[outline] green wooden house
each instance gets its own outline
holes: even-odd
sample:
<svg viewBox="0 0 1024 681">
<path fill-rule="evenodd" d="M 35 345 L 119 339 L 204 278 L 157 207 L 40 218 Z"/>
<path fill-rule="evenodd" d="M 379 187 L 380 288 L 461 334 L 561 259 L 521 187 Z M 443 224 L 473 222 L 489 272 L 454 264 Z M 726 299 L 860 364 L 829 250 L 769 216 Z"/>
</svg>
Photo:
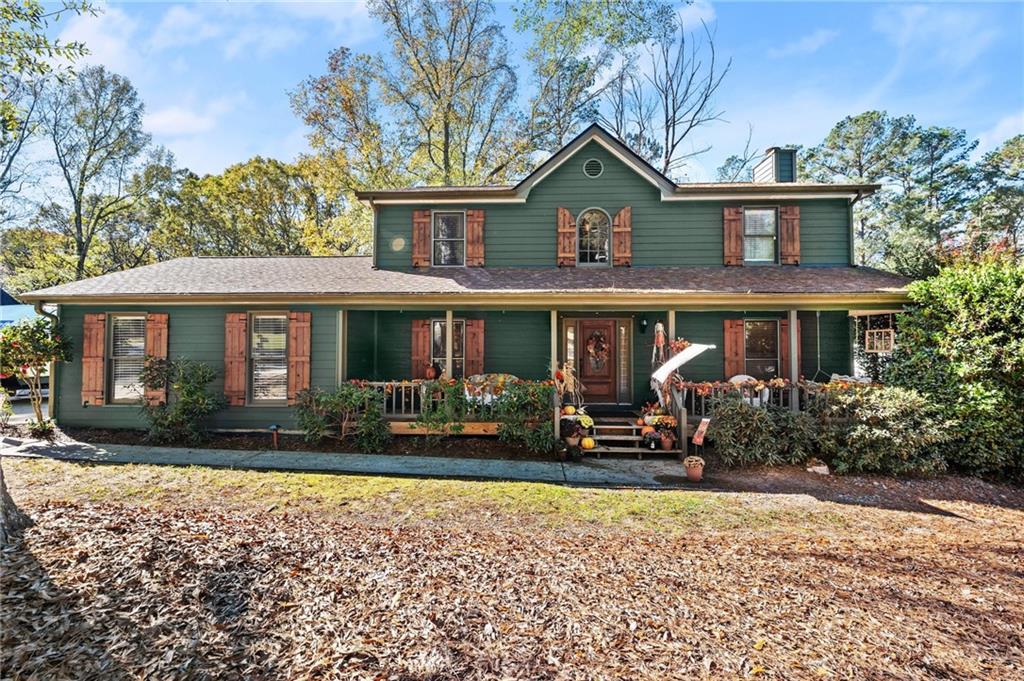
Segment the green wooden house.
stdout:
<svg viewBox="0 0 1024 681">
<path fill-rule="evenodd" d="M 798 181 L 793 150 L 770 148 L 750 183 L 674 183 L 609 133 L 595 124 L 515 186 L 398 188 L 359 192 L 358 198 L 374 210 L 372 257 L 204 257 L 179 259 L 40 290 L 22 296 L 26 302 L 57 304 L 65 332 L 73 337 L 76 359 L 57 368 L 54 416 L 61 425 L 139 427 L 138 376 L 144 355 L 186 356 L 217 367 L 231 406 L 217 415 L 215 426 L 228 430 L 292 426 L 295 393 L 309 386 L 329 387 L 349 379 L 402 382 L 426 376 L 430 366 L 452 376 L 505 372 L 525 379 L 547 379 L 560 362 L 573 361 L 591 406 L 632 407 L 651 399 L 649 383 L 657 333 L 717 346 L 681 369 L 687 380 L 724 380 L 736 375 L 815 379 L 852 372 L 853 352 L 851 313 L 897 309 L 906 301 L 906 279 L 853 264 L 852 202 L 878 189 L 877 185 L 805 183 Z M 396 405 L 389 415 L 403 417 Z"/>
</svg>

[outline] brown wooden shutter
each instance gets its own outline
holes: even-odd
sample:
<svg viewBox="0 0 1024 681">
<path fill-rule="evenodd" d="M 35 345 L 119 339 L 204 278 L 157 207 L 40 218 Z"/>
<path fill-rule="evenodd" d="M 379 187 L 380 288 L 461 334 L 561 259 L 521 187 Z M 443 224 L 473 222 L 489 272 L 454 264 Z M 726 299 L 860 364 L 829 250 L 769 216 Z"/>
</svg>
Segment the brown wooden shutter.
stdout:
<svg viewBox="0 0 1024 681">
<path fill-rule="evenodd" d="M 744 364 L 745 352 L 744 348 L 745 344 L 744 323 L 743 319 L 726 319 L 724 323 L 724 364 L 725 374 L 724 379 L 728 380 L 734 376 L 746 373 Z"/>
<path fill-rule="evenodd" d="M 780 206 L 780 262 L 784 265 L 800 265 L 800 206 Z"/>
<path fill-rule="evenodd" d="M 426 371 L 430 362 L 431 352 L 431 323 L 429 319 L 412 320 L 411 333 L 411 371 L 413 379 L 422 379 L 426 377 Z"/>
<path fill-rule="evenodd" d="M 631 206 L 625 206 L 615 216 L 613 222 L 612 254 L 613 266 L 631 266 Z"/>
<path fill-rule="evenodd" d="M 465 377 L 484 373 L 484 358 L 485 342 L 484 319 L 471 319 L 465 321 L 465 329 L 466 333 L 465 340 L 465 368 L 464 373 Z"/>
<path fill-rule="evenodd" d="M 485 220 L 485 211 L 480 209 L 471 209 L 466 211 L 466 267 L 483 267 L 485 263 L 484 228 Z"/>
<path fill-rule="evenodd" d="M 99 406 L 105 403 L 104 389 L 105 383 L 105 368 L 106 346 L 105 336 L 106 328 L 106 315 L 102 313 L 88 313 L 84 315 L 82 358 L 82 374 L 81 397 L 83 405 L 92 405 Z"/>
<path fill-rule="evenodd" d="M 782 319 L 779 324 L 780 359 L 781 369 L 780 377 L 789 380 L 790 374 L 789 321 L 786 319 Z M 801 365 L 801 327 L 800 320 L 797 320 L 797 358 L 798 376 Z"/>
<path fill-rule="evenodd" d="M 743 207 L 724 207 L 723 212 L 724 263 L 726 266 L 743 265 Z"/>
<path fill-rule="evenodd" d="M 248 349 L 247 337 L 248 315 L 244 312 L 225 314 L 225 352 L 224 359 L 225 369 L 224 392 L 230 406 L 244 406 L 246 402 L 247 349 Z"/>
<path fill-rule="evenodd" d="M 166 359 L 168 355 L 168 313 L 148 313 L 146 317 L 145 342 L 145 355 L 157 359 Z M 146 402 L 150 404 L 162 404 L 167 402 L 167 385 L 157 388 L 146 387 L 144 394 Z"/>
<path fill-rule="evenodd" d="M 559 207 L 557 211 L 557 263 L 558 267 L 576 265 L 576 240 L 577 234 L 576 221 L 572 214 L 567 208 Z"/>
<path fill-rule="evenodd" d="M 412 267 L 430 267 L 431 263 L 431 209 L 417 209 L 413 211 L 412 226 Z"/>
<path fill-rule="evenodd" d="M 311 351 L 311 313 L 291 311 L 289 315 L 288 338 L 288 403 L 294 406 L 299 392 L 310 388 Z"/>
</svg>

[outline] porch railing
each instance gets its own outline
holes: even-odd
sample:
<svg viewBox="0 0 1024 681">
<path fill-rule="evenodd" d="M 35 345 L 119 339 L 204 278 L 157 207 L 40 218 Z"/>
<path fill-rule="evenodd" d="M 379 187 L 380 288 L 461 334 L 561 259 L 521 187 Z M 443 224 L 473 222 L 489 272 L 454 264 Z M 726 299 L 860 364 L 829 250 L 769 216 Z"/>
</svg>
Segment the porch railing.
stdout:
<svg viewBox="0 0 1024 681">
<path fill-rule="evenodd" d="M 809 385 L 797 384 L 795 392 L 792 385 L 776 386 L 766 385 L 762 388 L 755 385 L 739 385 L 681 382 L 675 384 L 682 398 L 682 406 L 686 411 L 689 420 L 697 421 L 710 415 L 714 401 L 729 393 L 737 394 L 753 406 L 770 406 L 788 409 L 792 407 L 794 394 L 799 410 L 807 410 L 816 398 L 817 394 Z"/>
<path fill-rule="evenodd" d="M 384 418 L 396 420 L 415 420 L 423 411 L 425 406 L 432 406 L 435 402 L 445 398 L 427 393 L 427 386 L 421 382 L 399 381 L 369 381 L 365 385 L 379 392 Z M 495 420 L 495 399 L 473 399 L 468 401 L 466 421 L 487 422 Z"/>
</svg>

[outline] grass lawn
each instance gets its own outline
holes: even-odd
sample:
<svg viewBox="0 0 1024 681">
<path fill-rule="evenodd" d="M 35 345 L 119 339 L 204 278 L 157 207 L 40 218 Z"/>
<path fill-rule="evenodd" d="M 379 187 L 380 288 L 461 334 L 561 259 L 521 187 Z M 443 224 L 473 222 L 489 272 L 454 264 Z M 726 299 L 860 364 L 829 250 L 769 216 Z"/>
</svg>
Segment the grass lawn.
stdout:
<svg viewBox="0 0 1024 681">
<path fill-rule="evenodd" d="M 956 478 L 904 482 L 882 479 L 811 480 L 753 491 L 780 471 L 737 474 L 737 492 L 594 490 L 552 485 L 236 471 L 148 466 L 99 466 L 6 458 L 3 463 L 12 496 L 36 523 L 2 553 L 2 678 L 364 678 L 369 679 L 562 678 L 1023 678 L 1024 668 L 1024 491 Z"/>
</svg>

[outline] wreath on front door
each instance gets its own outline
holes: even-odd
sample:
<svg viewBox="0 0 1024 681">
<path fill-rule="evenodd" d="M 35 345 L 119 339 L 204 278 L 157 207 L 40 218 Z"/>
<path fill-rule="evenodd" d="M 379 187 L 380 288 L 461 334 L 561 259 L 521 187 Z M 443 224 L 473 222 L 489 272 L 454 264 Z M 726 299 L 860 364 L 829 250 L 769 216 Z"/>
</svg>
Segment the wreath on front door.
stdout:
<svg viewBox="0 0 1024 681">
<path fill-rule="evenodd" d="M 592 369 L 596 371 L 602 369 L 608 359 L 609 353 L 609 345 L 606 337 L 601 330 L 596 330 L 591 333 L 586 343 L 586 348 L 590 361 Z"/>
</svg>

